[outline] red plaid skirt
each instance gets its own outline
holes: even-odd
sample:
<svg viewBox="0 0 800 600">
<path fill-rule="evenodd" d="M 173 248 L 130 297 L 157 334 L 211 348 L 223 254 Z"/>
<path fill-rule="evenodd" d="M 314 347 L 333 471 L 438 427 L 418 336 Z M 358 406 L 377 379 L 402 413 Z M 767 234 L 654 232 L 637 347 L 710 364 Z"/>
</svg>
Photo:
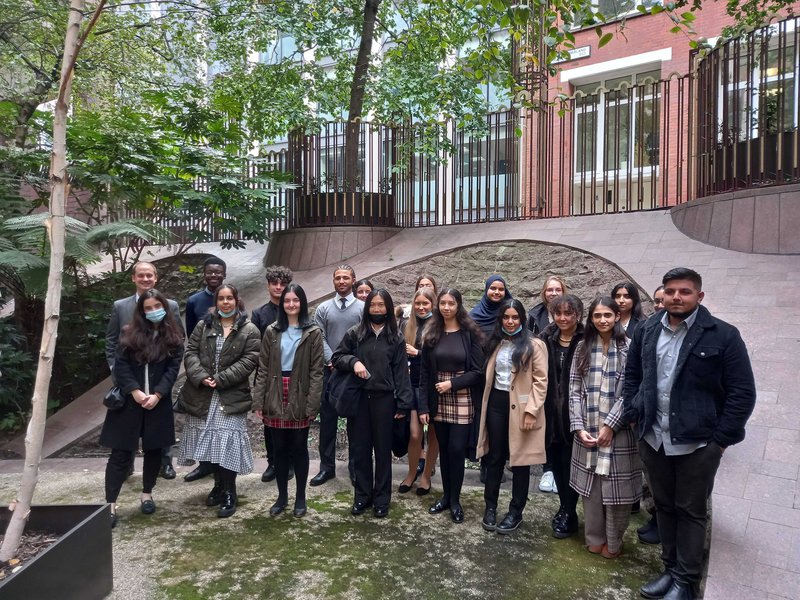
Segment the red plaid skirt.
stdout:
<svg viewBox="0 0 800 600">
<path fill-rule="evenodd" d="M 451 390 L 439 395 L 438 410 L 434 420 L 435 421 L 454 424 L 468 424 L 472 423 L 474 410 L 472 401 L 470 388 L 463 388 L 456 391 Z M 451 372 L 439 371 L 437 374 L 437 383 L 450 380 L 459 375 L 463 374 L 463 371 L 457 372 Z"/>
<path fill-rule="evenodd" d="M 262 422 L 268 427 L 282 429 L 302 429 L 310 427 L 311 419 L 306 418 L 299 420 L 295 420 L 263 417 Z M 283 408 L 285 409 L 288 405 L 288 399 L 291 377 L 287 376 L 282 376 L 283 402 Z"/>
</svg>

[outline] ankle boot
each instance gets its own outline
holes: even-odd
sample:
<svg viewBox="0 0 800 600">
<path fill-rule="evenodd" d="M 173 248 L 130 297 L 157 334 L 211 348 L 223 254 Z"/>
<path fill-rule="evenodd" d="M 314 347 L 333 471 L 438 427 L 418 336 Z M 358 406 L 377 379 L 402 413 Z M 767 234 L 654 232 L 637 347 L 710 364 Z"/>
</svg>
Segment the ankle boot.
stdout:
<svg viewBox="0 0 800 600">
<path fill-rule="evenodd" d="M 221 468 L 224 491 L 222 495 L 220 507 L 217 514 L 221 518 L 227 518 L 235 513 L 237 500 L 235 480 L 236 480 L 236 472 Z"/>
<path fill-rule="evenodd" d="M 221 503 L 224 490 L 224 486 L 221 474 L 218 468 L 215 468 L 214 473 L 214 485 L 206 499 L 206 506 L 211 507 L 219 505 Z"/>
</svg>

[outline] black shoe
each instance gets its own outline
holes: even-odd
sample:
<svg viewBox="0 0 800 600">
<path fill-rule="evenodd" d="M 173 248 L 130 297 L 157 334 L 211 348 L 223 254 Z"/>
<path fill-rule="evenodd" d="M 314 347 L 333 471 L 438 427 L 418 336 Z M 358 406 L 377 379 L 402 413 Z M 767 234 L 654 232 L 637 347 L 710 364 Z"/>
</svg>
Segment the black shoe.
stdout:
<svg viewBox="0 0 800 600">
<path fill-rule="evenodd" d="M 217 516 L 221 518 L 228 518 L 236 512 L 236 505 L 237 499 L 234 493 L 226 490 L 223 494 L 221 503 L 217 513 Z"/>
<path fill-rule="evenodd" d="M 355 501 L 351 509 L 351 514 L 354 516 L 358 516 L 364 513 L 368 508 L 372 506 L 372 501 Z"/>
<path fill-rule="evenodd" d="M 438 514 L 450 508 L 450 502 L 445 502 L 442 498 L 429 507 L 428 513 L 432 514 Z"/>
<path fill-rule="evenodd" d="M 663 597 L 672 586 L 674 580 L 671 574 L 666 572 L 655 578 L 640 587 L 640 593 L 644 598 L 653 599 L 659 599 Z"/>
<path fill-rule="evenodd" d="M 286 506 L 286 501 L 282 501 L 278 500 L 270 509 L 269 512 L 271 516 L 276 516 L 282 513 Z"/>
<path fill-rule="evenodd" d="M 219 505 L 223 501 L 224 491 L 224 487 L 220 484 L 216 484 L 209 493 L 206 499 L 206 506 L 211 507 Z"/>
<path fill-rule="evenodd" d="M 508 534 L 516 530 L 520 525 L 522 521 L 522 516 L 511 512 L 508 512 L 501 522 L 497 525 L 496 532 L 500 534 Z"/>
<path fill-rule="evenodd" d="M 637 529 L 638 538 L 642 543 L 649 544 L 660 544 L 661 541 L 657 523 L 657 518 L 655 514 L 644 526 Z"/>
<path fill-rule="evenodd" d="M 418 486 L 416 491 L 416 495 L 421 496 L 427 495 L 431 491 L 431 487 L 430 486 L 426 488 L 420 487 Z"/>
<path fill-rule="evenodd" d="M 375 506 L 373 509 L 373 513 L 376 518 L 384 518 L 388 516 L 389 512 L 389 508 L 388 504 L 383 506 Z"/>
<path fill-rule="evenodd" d="M 163 465 L 159 472 L 159 476 L 165 479 L 170 480 L 176 478 L 176 472 L 172 465 L 173 464 L 168 463 Z"/>
<path fill-rule="evenodd" d="M 261 482 L 270 482 L 274 480 L 276 476 L 275 467 L 272 465 L 268 465 L 267 469 L 263 473 L 261 477 Z"/>
<path fill-rule="evenodd" d="M 451 506 L 450 510 L 451 514 L 451 520 L 455 523 L 459 523 L 457 524 L 463 523 L 464 519 L 464 513 L 462 507 L 457 504 L 452 506 Z"/>
<path fill-rule="evenodd" d="M 295 503 L 293 513 L 294 517 L 303 517 L 307 512 L 307 507 L 305 503 L 301 504 Z"/>
<path fill-rule="evenodd" d="M 309 485 L 313 487 L 319 486 L 334 478 L 335 478 L 335 472 L 322 470 L 310 480 Z"/>
<path fill-rule="evenodd" d="M 675 581 L 673 581 L 672 585 L 663 597 L 664 600 L 694 600 L 695 598 L 691 585 L 692 584 Z"/>
<path fill-rule="evenodd" d="M 156 505 L 152 499 L 148 499 L 146 500 L 142 500 L 140 508 L 142 513 L 147 515 L 152 514 L 156 511 Z"/>
<path fill-rule="evenodd" d="M 201 462 L 196 468 L 183 477 L 185 482 L 190 482 L 198 480 L 212 474 L 213 472 L 209 465 Z"/>
<path fill-rule="evenodd" d="M 560 506 L 558 511 L 553 517 L 551 521 L 551 525 L 554 529 L 559 522 L 563 521 L 567 516 L 567 514 L 563 506 Z"/>
<path fill-rule="evenodd" d="M 496 508 L 486 507 L 484 515 L 482 522 L 483 529 L 487 531 L 494 532 L 496 528 L 497 524 L 496 519 Z"/>
<path fill-rule="evenodd" d="M 558 539 L 566 539 L 577 533 L 579 526 L 578 518 L 577 515 L 565 515 L 566 516 L 553 527 L 553 536 Z"/>
</svg>

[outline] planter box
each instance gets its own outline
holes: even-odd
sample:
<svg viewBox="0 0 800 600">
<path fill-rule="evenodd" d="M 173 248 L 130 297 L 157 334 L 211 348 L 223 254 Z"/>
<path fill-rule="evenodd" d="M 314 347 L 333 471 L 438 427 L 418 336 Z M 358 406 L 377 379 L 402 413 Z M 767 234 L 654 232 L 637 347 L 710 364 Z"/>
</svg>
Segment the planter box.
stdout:
<svg viewBox="0 0 800 600">
<path fill-rule="evenodd" d="M 101 600 L 111 592 L 113 585 L 112 541 L 111 536 L 109 504 L 97 505 L 45 505 L 32 507 L 26 530 L 44 532 L 59 536 L 58 540 L 31 560 L 26 562 L 19 571 L 0 582 L 0 598 L 7 600 L 57 599 L 62 600 Z M 3 509 L 0 513 L 0 526 L 4 531 L 10 518 L 9 510 Z"/>
</svg>

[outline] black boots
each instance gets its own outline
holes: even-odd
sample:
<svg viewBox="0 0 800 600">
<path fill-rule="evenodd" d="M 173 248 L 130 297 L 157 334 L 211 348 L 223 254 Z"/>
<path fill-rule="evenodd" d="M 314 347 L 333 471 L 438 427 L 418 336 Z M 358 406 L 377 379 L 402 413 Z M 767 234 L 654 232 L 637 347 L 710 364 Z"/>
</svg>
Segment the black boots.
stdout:
<svg viewBox="0 0 800 600">
<path fill-rule="evenodd" d="M 223 491 L 224 493 L 224 487 L 221 474 L 218 465 L 214 465 L 214 485 L 212 489 L 209 493 L 206 499 L 206 506 L 211 507 L 219 505 L 222 501 Z"/>
<path fill-rule="evenodd" d="M 235 513 L 237 500 L 236 489 L 236 479 L 237 473 L 219 466 L 223 486 L 223 490 L 221 498 L 221 502 L 217 513 L 218 517 L 223 518 L 229 517 Z"/>
</svg>

